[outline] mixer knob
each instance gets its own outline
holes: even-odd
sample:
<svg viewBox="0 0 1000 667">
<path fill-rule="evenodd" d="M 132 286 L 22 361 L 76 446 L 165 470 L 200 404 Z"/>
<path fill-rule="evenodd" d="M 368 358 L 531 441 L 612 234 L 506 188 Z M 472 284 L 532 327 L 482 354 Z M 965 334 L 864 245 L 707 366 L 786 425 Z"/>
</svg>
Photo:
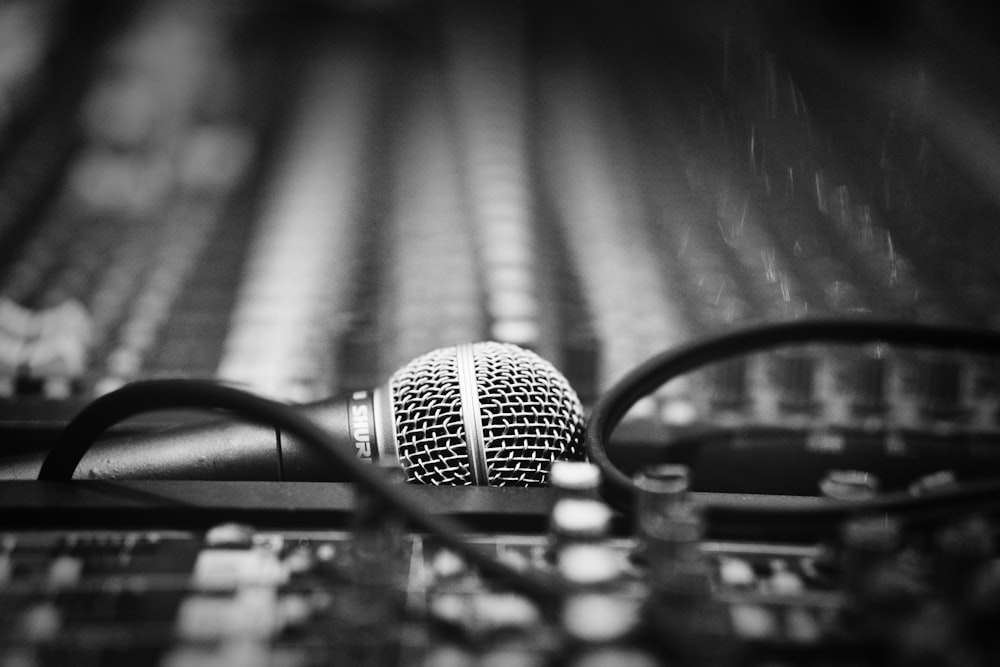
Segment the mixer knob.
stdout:
<svg viewBox="0 0 1000 667">
<path fill-rule="evenodd" d="M 204 540 L 207 547 L 212 548 L 248 549 L 252 547 L 255 533 L 253 527 L 243 524 L 228 523 L 215 526 L 206 532 Z"/>
<path fill-rule="evenodd" d="M 597 543 L 609 536 L 612 517 L 611 509 L 603 501 L 581 498 L 563 498 L 553 505 L 550 517 L 550 530 L 551 548 L 554 554 L 569 545 L 581 543 Z"/>
<path fill-rule="evenodd" d="M 560 552 L 557 562 L 557 568 L 560 575 L 571 588 L 597 590 L 613 588 L 624 572 L 624 561 L 610 546 L 602 544 L 574 544 L 568 546 Z"/>
<path fill-rule="evenodd" d="M 869 499 L 875 496 L 879 489 L 879 480 L 877 476 L 866 471 L 850 470 L 830 470 L 820 482 L 820 490 L 824 497 L 839 500 L 860 500 Z"/>
<path fill-rule="evenodd" d="M 598 499 L 601 477 L 600 468 L 591 462 L 579 461 L 559 460 L 552 463 L 549 474 L 549 486 L 554 489 L 555 495 L 560 498 L 573 498 Z"/>
<path fill-rule="evenodd" d="M 561 617 L 563 630 L 572 641 L 587 644 L 602 644 L 620 641 L 635 630 L 639 623 L 639 598 L 628 594 L 623 576 L 625 565 L 623 557 L 608 546 L 599 544 L 574 544 L 563 549 L 558 556 L 557 569 L 570 591 L 563 603 Z"/>
<path fill-rule="evenodd" d="M 701 518 L 691 502 L 689 472 L 686 466 L 664 464 L 647 467 L 635 476 L 636 500 L 636 533 L 638 540 L 636 559 L 647 563 L 654 587 L 667 582 L 687 569 L 700 567 L 702 563 L 700 545 L 703 529 Z"/>
</svg>

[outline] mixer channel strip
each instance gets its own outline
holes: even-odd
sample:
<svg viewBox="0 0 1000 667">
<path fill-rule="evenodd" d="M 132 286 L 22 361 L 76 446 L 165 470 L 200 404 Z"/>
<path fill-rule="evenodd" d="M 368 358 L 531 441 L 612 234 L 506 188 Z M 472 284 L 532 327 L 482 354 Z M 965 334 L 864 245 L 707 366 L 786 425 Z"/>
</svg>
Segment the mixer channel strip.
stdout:
<svg viewBox="0 0 1000 667">
<path fill-rule="evenodd" d="M 594 315 L 594 330 L 602 344 L 597 387 L 606 388 L 644 359 L 687 338 L 689 333 L 676 285 L 670 284 L 661 269 L 659 250 L 647 234 L 640 200 L 625 176 L 632 171 L 629 156 L 615 153 L 616 137 L 607 137 L 608 128 L 615 126 L 599 81 L 577 73 L 580 67 L 568 56 L 567 61 L 548 64 L 540 84 L 548 160 L 543 173 L 552 192 L 557 219 Z"/>
<path fill-rule="evenodd" d="M 362 129 L 371 110 L 369 90 L 365 83 L 376 64 L 363 46 L 346 40 L 342 45 L 322 48 L 311 57 L 297 116 L 289 120 L 289 139 L 274 167 L 276 174 L 245 269 L 219 371 L 219 377 L 286 400 L 303 401 L 317 399 L 328 393 L 333 369 L 330 330 L 334 315 L 345 310 L 346 289 L 354 264 L 352 240 L 357 235 L 356 219 L 366 134 Z"/>
<path fill-rule="evenodd" d="M 490 319 L 490 338 L 531 348 L 551 359 L 554 351 L 545 349 L 544 313 L 537 282 L 537 245 L 527 145 L 526 53 L 516 5 L 487 12 L 457 12 L 444 27 L 449 89 L 452 96 L 467 212 L 477 246 L 476 251 L 481 264 L 485 306 Z"/>
<path fill-rule="evenodd" d="M 384 288 L 388 291 L 380 314 L 385 320 L 383 349 L 392 356 L 377 366 L 377 371 L 386 373 L 441 345 L 451 345 L 486 338 L 487 318 L 482 305 L 482 288 L 472 228 L 466 224 L 457 150 L 443 102 L 445 83 L 439 73 L 419 62 L 405 91 L 412 95 L 397 157 L 398 165 L 391 181 L 392 208 L 387 224 L 391 226 L 391 234 L 383 235 L 384 246 L 372 249 L 388 274 Z M 361 386 L 371 386 L 382 378 L 369 377 L 370 384 Z"/>
</svg>

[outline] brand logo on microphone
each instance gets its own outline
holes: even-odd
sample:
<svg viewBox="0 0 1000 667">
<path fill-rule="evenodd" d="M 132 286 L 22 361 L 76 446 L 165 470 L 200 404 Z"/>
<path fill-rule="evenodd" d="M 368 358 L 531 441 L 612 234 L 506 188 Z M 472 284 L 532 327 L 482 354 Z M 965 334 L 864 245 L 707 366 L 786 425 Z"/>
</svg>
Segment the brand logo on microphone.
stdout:
<svg viewBox="0 0 1000 667">
<path fill-rule="evenodd" d="M 374 463 L 378 458 L 378 451 L 376 445 L 376 440 L 374 418 L 374 407 L 372 393 L 367 391 L 356 391 L 351 396 L 348 404 L 350 433 L 354 443 L 357 458 Z"/>
</svg>

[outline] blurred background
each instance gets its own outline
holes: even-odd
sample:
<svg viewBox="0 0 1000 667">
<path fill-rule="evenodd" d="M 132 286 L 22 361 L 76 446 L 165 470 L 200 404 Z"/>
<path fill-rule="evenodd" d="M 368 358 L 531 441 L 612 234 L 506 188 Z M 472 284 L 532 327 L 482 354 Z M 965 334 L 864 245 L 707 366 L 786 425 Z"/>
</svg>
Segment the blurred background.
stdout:
<svg viewBox="0 0 1000 667">
<path fill-rule="evenodd" d="M 632 367 L 663 349 L 750 324 L 819 316 L 1000 325 L 1000 135 L 998 53 L 986 3 L 784 1 L 691 3 L 362 1 L 0 0 L 0 416 L 9 434 L 25 434 L 64 419 L 87 400 L 137 378 L 209 376 L 296 403 L 376 384 L 421 352 L 463 341 L 495 338 L 533 348 L 561 369 L 588 405 Z M 672 429 L 753 422 L 787 426 L 999 431 L 996 363 L 959 354 L 898 352 L 874 345 L 845 351 L 804 347 L 733 361 L 669 384 L 634 407 L 624 428 L 629 441 L 658 443 Z"/>
</svg>

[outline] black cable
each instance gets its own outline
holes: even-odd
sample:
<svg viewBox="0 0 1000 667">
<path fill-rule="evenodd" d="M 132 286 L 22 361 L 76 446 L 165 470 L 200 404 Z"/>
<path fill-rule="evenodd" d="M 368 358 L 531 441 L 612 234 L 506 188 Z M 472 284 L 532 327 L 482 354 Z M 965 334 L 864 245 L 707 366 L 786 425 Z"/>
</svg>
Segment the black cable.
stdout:
<svg viewBox="0 0 1000 667">
<path fill-rule="evenodd" d="M 461 555 L 471 564 L 487 574 L 497 577 L 512 587 L 543 602 L 552 602 L 561 596 L 562 590 L 555 578 L 545 578 L 517 569 L 464 541 L 461 536 L 472 532 L 457 521 L 428 513 L 399 485 L 389 484 L 379 468 L 357 460 L 353 452 L 340 447 L 322 429 L 287 405 L 232 387 L 208 381 L 186 380 L 150 380 L 130 384 L 96 399 L 86 406 L 64 429 L 55 445 L 43 461 L 38 476 L 38 480 L 59 481 L 71 480 L 76 468 L 88 449 L 104 431 L 127 418 L 149 411 L 175 409 L 223 410 L 251 422 L 284 430 L 321 455 L 330 465 L 345 469 L 363 490 L 381 497 L 415 526 L 431 535 L 446 547 Z"/>
<path fill-rule="evenodd" d="M 784 345 L 819 343 L 836 344 L 884 343 L 899 347 L 946 348 L 989 355 L 1000 355 L 1000 333 L 978 329 L 865 319 L 806 319 L 797 321 L 751 327 L 690 343 L 656 355 L 631 371 L 599 398 L 592 410 L 585 430 L 585 448 L 589 457 L 602 470 L 606 500 L 620 509 L 631 512 L 634 490 L 632 481 L 609 459 L 605 446 L 621 419 L 638 400 L 673 378 L 719 361 Z M 907 497 L 852 503 L 790 503 L 777 507 L 747 502 L 707 505 L 705 509 L 708 517 L 751 520 L 751 517 L 809 521 L 830 520 L 858 512 L 915 509 L 924 508 L 928 502 L 957 503 L 1000 497 L 1000 483 L 986 483 L 953 491 L 942 491 L 927 499 Z"/>
<path fill-rule="evenodd" d="M 778 504 L 744 495 L 737 500 L 717 500 L 703 504 L 704 516 L 710 530 L 733 538 L 742 537 L 761 540 L 761 525 L 767 525 L 768 539 L 798 541 L 803 538 L 810 542 L 819 534 L 833 534 L 844 521 L 851 517 L 893 515 L 903 518 L 913 524 L 927 523 L 933 524 L 952 517 L 957 513 L 982 513 L 988 511 L 1000 511 L 1000 480 L 987 480 L 979 482 L 966 483 L 959 487 L 943 489 L 917 496 L 904 492 L 885 493 L 871 499 L 856 501 L 843 501 L 815 498 L 791 500 Z"/>
</svg>

